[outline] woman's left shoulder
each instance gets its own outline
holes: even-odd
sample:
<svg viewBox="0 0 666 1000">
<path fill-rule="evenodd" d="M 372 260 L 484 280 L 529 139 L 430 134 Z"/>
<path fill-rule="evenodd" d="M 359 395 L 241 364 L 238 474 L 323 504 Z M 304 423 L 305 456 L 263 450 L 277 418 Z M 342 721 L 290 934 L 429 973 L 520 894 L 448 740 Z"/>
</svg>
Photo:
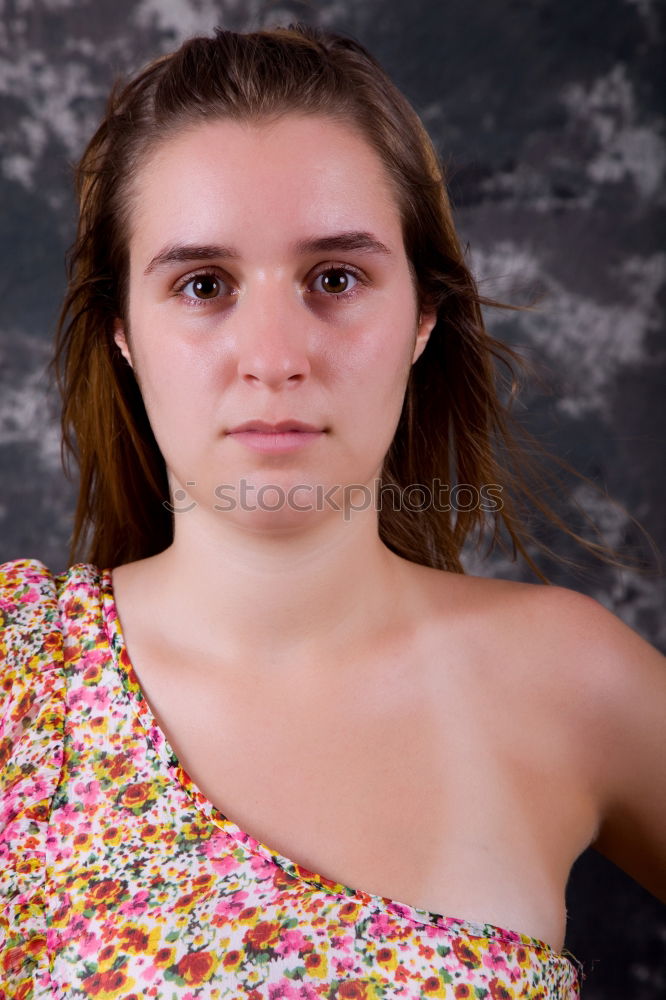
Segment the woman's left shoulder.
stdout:
<svg viewBox="0 0 666 1000">
<path fill-rule="evenodd" d="M 594 597 L 563 586 L 521 582 L 502 579 L 467 576 L 461 578 L 476 594 L 474 602 L 478 608 L 480 596 L 484 598 L 483 606 L 490 614 L 519 626 L 517 631 L 527 641 L 532 634 L 541 642 L 548 641 L 562 651 L 568 651 L 579 665 L 584 655 L 587 675 L 593 678 L 596 668 L 602 671 L 606 687 L 609 680 L 609 671 L 615 665 L 618 683 L 622 683 L 622 675 L 631 670 L 631 664 L 648 664 L 642 669 L 657 678 L 666 670 L 666 661 L 660 652 L 636 631 Z"/>
<path fill-rule="evenodd" d="M 487 601 L 491 616 L 499 632 L 500 624 L 509 645 L 519 646 L 546 666 L 553 682 L 570 695 L 582 709 L 598 716 L 599 738 L 605 725 L 609 737 L 618 738 L 618 725 L 628 733 L 633 729 L 637 736 L 642 724 L 648 724 L 654 735 L 659 728 L 666 754 L 666 659 L 654 646 L 594 597 L 563 586 L 488 580 Z M 654 720 L 649 724 L 650 712 Z"/>
<path fill-rule="evenodd" d="M 497 581 L 507 586 L 501 588 L 506 601 L 513 605 L 515 616 L 523 622 L 524 630 L 532 629 L 541 637 L 556 645 L 561 655 L 570 658 L 571 665 L 578 669 L 585 668 L 585 674 L 592 683 L 603 680 L 603 687 L 609 696 L 624 691 L 627 684 L 656 685 L 658 689 L 666 682 L 666 660 L 660 652 L 636 631 L 594 597 L 563 586 Z"/>
<path fill-rule="evenodd" d="M 531 590 L 513 590 L 517 617 L 528 640 L 550 649 L 546 656 L 569 714 L 584 739 L 601 817 L 597 836 L 592 846 L 654 895 L 666 903 L 666 658 L 649 642 L 594 598 L 562 586 L 526 585 Z"/>
<path fill-rule="evenodd" d="M 599 820 L 593 847 L 660 900 L 666 903 L 666 658 L 654 646 L 592 596 L 562 586 L 477 579 L 476 596 L 485 596 L 488 615 L 507 661 L 512 653 L 520 663 L 516 676 L 522 685 L 539 684 L 552 713 L 557 711 L 572 743 L 580 748 L 579 761 L 582 776 L 596 803 Z"/>
</svg>

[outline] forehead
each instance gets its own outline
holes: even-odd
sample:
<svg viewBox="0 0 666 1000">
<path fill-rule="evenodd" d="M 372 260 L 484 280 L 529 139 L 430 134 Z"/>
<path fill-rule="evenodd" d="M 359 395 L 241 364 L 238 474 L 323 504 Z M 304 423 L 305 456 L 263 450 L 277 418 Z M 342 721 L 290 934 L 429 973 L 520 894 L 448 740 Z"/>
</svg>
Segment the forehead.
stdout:
<svg viewBox="0 0 666 1000">
<path fill-rule="evenodd" d="M 198 239 L 220 235 L 219 228 L 260 241 L 267 251 L 288 237 L 289 244 L 298 234 L 347 229 L 381 230 L 383 240 L 401 245 L 401 221 L 395 193 L 389 176 L 378 154 L 359 132 L 339 122 L 320 117 L 291 115 L 269 123 L 249 124 L 217 120 L 189 127 L 160 143 L 140 166 L 133 187 L 130 244 L 149 250 L 156 241 L 179 237 Z"/>
</svg>

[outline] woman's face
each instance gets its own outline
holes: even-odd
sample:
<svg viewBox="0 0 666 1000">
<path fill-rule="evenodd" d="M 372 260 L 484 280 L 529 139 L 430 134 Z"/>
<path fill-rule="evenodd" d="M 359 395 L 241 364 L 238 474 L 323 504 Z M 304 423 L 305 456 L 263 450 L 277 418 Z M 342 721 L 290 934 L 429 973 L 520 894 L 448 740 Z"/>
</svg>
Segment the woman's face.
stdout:
<svg viewBox="0 0 666 1000">
<path fill-rule="evenodd" d="M 424 348 L 437 316 L 430 311 L 420 317 L 403 243 L 399 213 L 381 159 L 354 131 L 327 119 L 293 115 L 274 123 L 250 126 L 221 121 L 198 125 L 168 140 L 149 157 L 137 175 L 131 231 L 128 323 L 116 322 L 115 339 L 138 379 L 153 432 L 166 462 L 176 511 L 201 507 L 253 527 L 294 525 L 313 515 L 301 509 L 326 493 L 340 502 L 342 486 L 370 484 L 378 475 L 398 423 L 410 368 Z M 233 428 L 252 419 L 274 424 L 294 419 L 314 426 L 320 433 L 293 437 L 296 446 L 286 451 L 287 438 L 274 436 L 262 451 L 257 434 L 230 435 Z"/>
</svg>

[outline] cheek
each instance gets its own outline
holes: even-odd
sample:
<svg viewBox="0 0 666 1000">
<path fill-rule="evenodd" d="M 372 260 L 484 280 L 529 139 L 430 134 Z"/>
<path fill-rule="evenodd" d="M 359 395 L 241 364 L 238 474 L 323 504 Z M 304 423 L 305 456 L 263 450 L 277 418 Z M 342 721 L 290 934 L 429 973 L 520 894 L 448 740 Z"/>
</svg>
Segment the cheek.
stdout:
<svg viewBox="0 0 666 1000">
<path fill-rule="evenodd" d="M 412 334 L 407 318 L 403 324 L 394 318 L 387 318 L 384 323 L 376 326 L 354 346 L 353 359 L 346 374 L 351 385 L 355 380 L 367 396 L 381 399 L 384 404 L 399 396 L 401 401 L 409 374 L 415 339 L 415 329 Z"/>
<path fill-rule="evenodd" d="M 143 351 L 135 352 L 135 368 L 147 415 L 159 447 L 164 454 L 165 447 L 170 449 L 186 436 L 191 439 L 193 430 L 202 423 L 202 418 L 210 408 L 208 404 L 212 399 L 210 383 L 211 369 L 183 355 L 182 351 L 176 353 L 164 345 L 146 345 Z"/>
</svg>

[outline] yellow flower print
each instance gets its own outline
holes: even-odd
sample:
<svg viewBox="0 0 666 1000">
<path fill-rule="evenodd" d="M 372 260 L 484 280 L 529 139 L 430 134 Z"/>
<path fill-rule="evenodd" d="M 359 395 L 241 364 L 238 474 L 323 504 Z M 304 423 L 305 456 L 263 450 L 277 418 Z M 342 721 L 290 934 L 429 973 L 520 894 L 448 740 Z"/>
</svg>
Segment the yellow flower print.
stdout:
<svg viewBox="0 0 666 1000">
<path fill-rule="evenodd" d="M 457 958 L 462 964 L 471 969 L 477 968 L 481 967 L 482 961 L 479 951 L 472 947 L 469 942 L 456 938 L 453 942 L 453 950 Z"/>
<path fill-rule="evenodd" d="M 114 826 L 110 826 L 103 831 L 102 838 L 105 845 L 112 846 L 118 846 L 123 840 L 122 835 L 118 827 Z"/>
<path fill-rule="evenodd" d="M 145 806 L 156 798 L 156 791 L 153 784 L 147 780 L 143 782 L 137 782 L 127 785 L 118 797 L 118 804 L 127 808 L 136 813 L 140 812 Z"/>
<path fill-rule="evenodd" d="M 174 910 L 182 912 L 191 912 L 200 900 L 200 894 L 196 890 L 183 894 L 177 899 L 174 905 Z"/>
<path fill-rule="evenodd" d="M 192 885 L 193 891 L 199 892 L 199 894 L 207 892 L 213 887 L 215 880 L 215 876 L 210 872 L 203 872 L 194 878 Z"/>
<path fill-rule="evenodd" d="M 186 822 L 181 825 L 179 831 L 179 837 L 183 837 L 188 840 L 200 840 L 206 833 L 207 829 L 204 823 L 196 819 L 189 822 Z"/>
<path fill-rule="evenodd" d="M 149 823 L 144 823 L 139 830 L 139 834 L 140 838 L 143 843 L 153 843 L 159 840 L 161 836 L 161 830 L 157 825 Z"/>
<path fill-rule="evenodd" d="M 270 921 L 260 921 L 246 932 L 243 941 L 256 951 L 269 948 L 273 946 L 278 942 L 280 934 L 281 926 L 280 922 Z"/>
<path fill-rule="evenodd" d="M 118 939 L 124 951 L 140 955 L 154 953 L 158 947 L 161 936 L 159 927 L 149 928 L 144 924 L 137 924 L 125 923 L 118 933 Z"/>
<path fill-rule="evenodd" d="M 310 952 L 304 956 L 304 963 L 307 973 L 311 976 L 323 979 L 328 973 L 328 963 L 325 955 L 318 952 Z"/>
<path fill-rule="evenodd" d="M 80 675 L 81 679 L 85 685 L 95 687 L 99 685 L 102 675 L 102 664 L 98 662 L 87 667 Z"/>
<path fill-rule="evenodd" d="M 351 923 L 355 922 L 358 918 L 362 905 L 360 902 L 348 902 L 341 906 L 338 912 L 341 919 L 347 922 Z"/>
<path fill-rule="evenodd" d="M 225 953 L 222 963 L 225 970 L 233 971 L 237 970 L 243 959 L 244 953 L 242 950 L 234 949 Z"/>
<path fill-rule="evenodd" d="M 82 986 L 88 996 L 97 1000 L 114 1000 L 123 996 L 136 985 L 135 981 L 127 976 L 123 969 L 98 971 L 82 980 Z"/>
<path fill-rule="evenodd" d="M 189 953 L 181 958 L 177 964 L 176 969 L 179 976 L 190 986 L 197 986 L 209 980 L 215 971 L 218 961 L 215 955 L 209 951 L 199 951 Z"/>
<path fill-rule="evenodd" d="M 488 1000 L 510 1000 L 516 1000 L 516 995 L 512 989 L 499 982 L 496 977 L 489 982 L 490 995 Z"/>
<path fill-rule="evenodd" d="M 135 771 L 135 767 L 130 756 L 125 753 L 117 753 L 110 757 L 103 758 L 94 763 L 96 773 L 100 773 L 105 777 L 119 785 L 128 780 Z"/>
<path fill-rule="evenodd" d="M 98 971 L 100 972 L 107 971 L 111 969 L 118 955 L 119 949 L 118 943 L 109 942 L 100 949 L 97 956 Z"/>
<path fill-rule="evenodd" d="M 397 967 L 398 961 L 395 949 L 387 947 L 381 947 L 376 953 L 376 959 L 385 969 L 393 970 Z"/>
<path fill-rule="evenodd" d="M 530 955 L 527 949 L 523 946 L 519 946 L 516 950 L 516 959 L 519 965 L 524 968 L 528 968 L 531 963 L 530 959 Z"/>
<path fill-rule="evenodd" d="M 175 963 L 175 959 L 176 951 L 175 947 L 163 946 L 155 953 L 152 959 L 154 965 L 158 968 L 166 968 Z"/>
<path fill-rule="evenodd" d="M 102 879 L 96 883 L 89 884 L 85 878 L 76 881 L 81 881 L 81 888 L 85 888 L 87 892 L 87 899 L 90 906 L 108 905 L 113 906 L 122 898 L 125 893 L 125 889 L 122 883 L 116 879 Z"/>
<path fill-rule="evenodd" d="M 90 849 L 92 844 L 92 838 L 90 833 L 83 831 L 81 831 L 74 836 L 72 842 L 75 849 L 82 852 Z"/>
<path fill-rule="evenodd" d="M 428 977 L 423 984 L 422 989 L 424 996 L 431 998 L 447 998 L 446 986 L 439 976 L 434 975 Z"/>
<path fill-rule="evenodd" d="M 107 717 L 100 714 L 89 720 L 89 724 L 92 731 L 96 734 L 103 734 L 108 732 L 109 725 L 109 721 Z"/>
</svg>

